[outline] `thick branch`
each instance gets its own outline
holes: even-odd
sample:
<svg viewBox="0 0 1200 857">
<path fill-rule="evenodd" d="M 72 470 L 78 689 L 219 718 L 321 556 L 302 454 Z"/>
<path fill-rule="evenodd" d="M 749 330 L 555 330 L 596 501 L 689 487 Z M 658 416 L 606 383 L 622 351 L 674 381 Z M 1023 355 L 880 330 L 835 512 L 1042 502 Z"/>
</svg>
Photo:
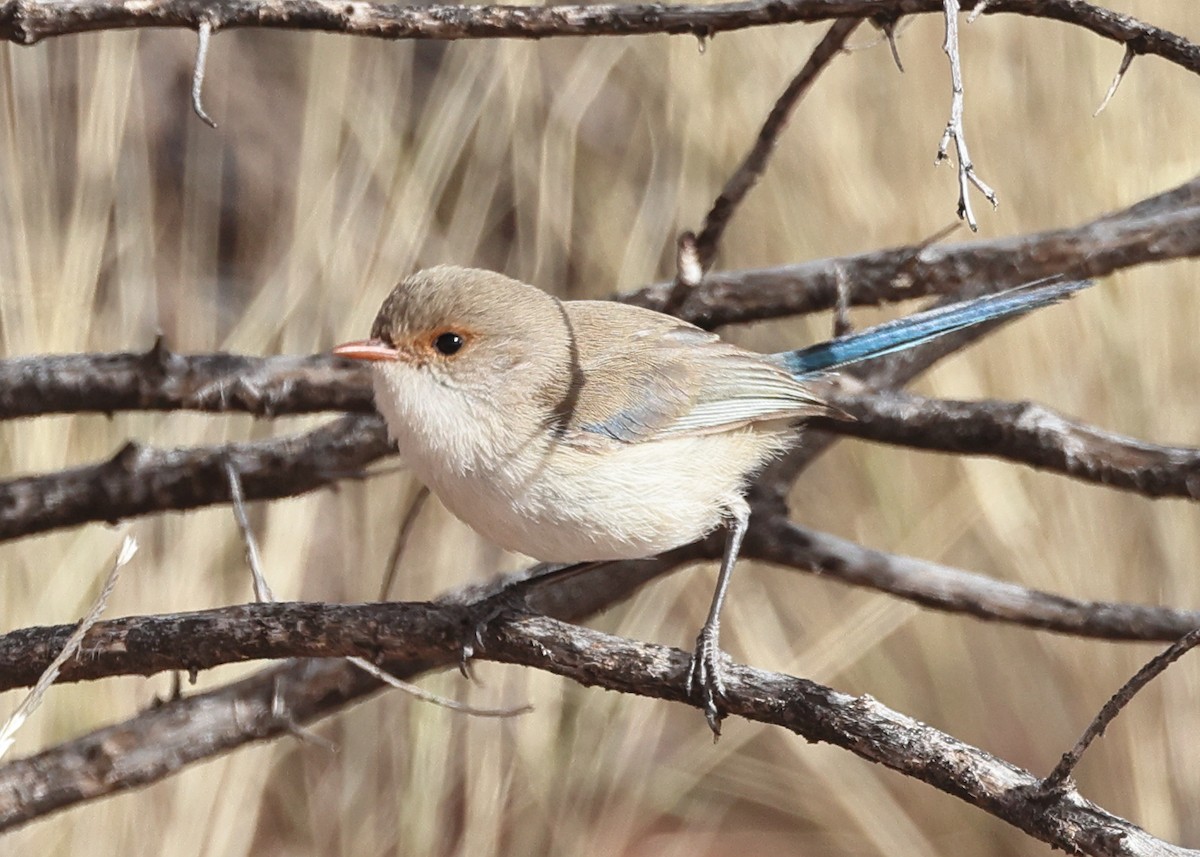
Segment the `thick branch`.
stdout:
<svg viewBox="0 0 1200 857">
<path fill-rule="evenodd" d="M 941 0 L 757 0 L 706 5 L 616 4 L 536 6 L 408 6 L 347 0 L 280 0 L 154 0 L 147 2 L 104 0 L 60 0 L 51 4 L 34 0 L 5 0 L 0 6 L 0 38 L 26 45 L 57 36 L 106 29 L 160 27 L 180 27 L 196 30 L 208 19 L 215 30 L 245 27 L 316 30 L 387 39 L 543 38 L 557 36 L 622 36 L 659 33 L 707 36 L 752 27 L 843 18 L 889 17 L 942 11 Z M 1200 47 L 1175 34 L 1080 0 L 989 0 L 985 14 L 1010 13 L 1057 20 L 1078 26 L 1124 45 L 1132 45 L 1138 53 L 1155 55 L 1200 74 Z M 975 8 L 978 0 L 962 0 L 963 11 Z"/>
<path fill-rule="evenodd" d="M 258 659 L 360 657 L 375 661 L 438 661 L 455 658 L 479 603 L 528 605 L 533 610 L 560 616 L 614 603 L 637 586 L 690 560 L 720 556 L 718 538 L 648 563 L 608 565 L 565 580 L 550 579 L 514 584 L 510 578 L 471 592 L 470 596 L 436 603 L 396 603 L 353 605 L 263 603 L 179 614 L 122 618 L 96 624 L 85 639 L 80 657 L 63 665 L 59 681 L 70 682 L 176 670 L 191 671 Z M 881 552 L 794 524 L 780 516 L 757 510 L 742 555 L 895 595 L 940 610 L 1074 635 L 1113 640 L 1173 641 L 1200 626 L 1200 612 L 1123 603 L 1085 601 L 1043 592 L 920 559 Z M 75 625 L 21 629 L 0 636 L 0 692 L 32 684 L 58 653 Z M 514 597 L 514 591 L 534 587 L 537 591 Z"/>
<path fill-rule="evenodd" d="M 364 365 L 324 355 L 305 357 L 282 356 L 263 358 L 223 354 L 181 355 L 171 352 L 160 340 L 149 352 L 26 356 L 0 360 L 0 420 L 56 413 L 192 410 L 210 412 L 245 412 L 261 416 L 329 411 L 373 412 L 370 380 Z"/>
<path fill-rule="evenodd" d="M 869 697 L 855 698 L 802 679 L 741 667 L 726 670 L 725 703 L 729 712 L 760 722 L 780 725 L 812 741 L 828 742 L 921 780 L 977 806 L 1036 837 L 1071 852 L 1106 855 L 1195 853 L 1173 848 L 1068 790 L 1045 794 L 1034 775 L 883 706 Z M 336 709 L 374 689 L 373 680 L 344 663 L 318 661 L 275 668 L 226 688 L 171 702 L 113 726 L 0 769 L 0 830 L 74 802 L 159 779 L 182 765 L 250 741 L 274 737 Z M 488 658 L 540 668 L 591 686 L 687 703 L 684 687 L 690 655 L 679 650 L 617 638 L 542 616 L 498 621 L 486 636 Z M 410 661 L 391 665 L 409 675 L 423 668 Z"/>
<path fill-rule="evenodd" d="M 938 294 L 954 294 L 966 288 L 996 291 L 1060 273 L 1068 278 L 1101 277 L 1114 271 L 1151 262 L 1200 257 L 1200 179 L 1193 179 L 1184 185 L 1078 227 L 993 240 L 929 246 L 913 245 L 832 260 L 818 260 L 768 269 L 709 273 L 700 287 L 690 292 L 679 308 L 679 316 L 707 328 L 835 308 L 837 301 L 839 275 L 850 283 L 850 302 L 855 305 L 875 305 Z M 672 284 L 663 282 L 626 297 L 631 303 L 656 308 L 666 300 Z"/>
<path fill-rule="evenodd" d="M 1150 444 L 1069 419 L 1040 404 L 1029 402 L 936 400 L 899 392 L 872 395 L 832 394 L 827 397 L 835 405 L 857 419 L 853 421 L 820 421 L 823 429 L 836 433 L 914 448 L 956 454 L 986 455 L 1057 472 L 1074 478 L 1133 491 L 1149 497 L 1200 498 L 1200 449 Z"/>
<path fill-rule="evenodd" d="M 1071 853 L 1102 855 L 1194 855 L 1198 853 L 1173 846 L 1095 805 L 1072 790 L 1046 795 L 1040 788 L 1041 781 L 1031 773 L 884 706 L 869 696 L 853 697 L 804 679 L 738 666 L 725 668 L 725 710 L 753 721 L 781 726 L 813 742 L 826 742 L 920 780 L 976 806 L 1039 839 Z M 489 635 L 489 657 L 546 670 L 582 684 L 689 704 L 684 688 L 691 655 L 676 649 L 630 641 L 542 617 L 531 617 L 503 625 L 494 639 Z"/>
<path fill-rule="evenodd" d="M 212 691 L 167 702 L 117 724 L 64 743 L 35 756 L 0 767 L 0 832 L 80 803 L 164 779 L 189 765 L 255 742 L 291 734 L 301 725 L 334 713 L 380 689 L 380 682 L 346 660 L 303 660 L 268 668 L 246 679 Z M 523 584 L 537 608 L 561 619 L 580 620 L 624 599 L 643 584 L 700 553 L 694 546 L 651 561 L 613 564 L 603 574 L 553 581 L 548 593 L 540 591 L 536 580 Z M 455 592 L 441 600 L 446 604 L 455 604 L 488 615 L 492 597 L 511 590 L 511 578 Z M 458 663 L 458 649 L 437 659 L 414 656 L 382 663 L 395 676 L 408 680 L 432 669 Z M 255 610 L 287 609 L 287 605 L 258 605 Z M 189 639 L 185 646 L 194 647 L 198 641 Z"/>
<path fill-rule="evenodd" d="M 59 683 L 91 680 L 122 675 L 148 676 L 167 671 L 195 672 L 226 664 L 268 659 L 361 657 L 371 661 L 420 660 L 447 664 L 457 657 L 473 612 L 465 605 L 418 603 L 327 604 L 266 602 L 185 613 L 121 618 L 94 624 L 80 648 L 80 656 L 65 664 L 59 675 Z M 0 692 L 33 685 L 60 650 L 75 625 L 24 628 L 0 636 Z"/>
<path fill-rule="evenodd" d="M 19 478 L 0 484 L 0 541 L 97 520 L 113 521 L 153 512 L 196 508 L 230 501 L 230 487 L 225 467 L 230 462 L 240 475 L 247 499 L 272 499 L 305 493 L 346 478 L 361 477 L 368 465 L 393 451 L 379 416 L 353 416 L 340 419 L 306 434 L 270 440 L 185 449 L 156 449 L 131 442 L 107 462 L 49 474 Z"/>
</svg>

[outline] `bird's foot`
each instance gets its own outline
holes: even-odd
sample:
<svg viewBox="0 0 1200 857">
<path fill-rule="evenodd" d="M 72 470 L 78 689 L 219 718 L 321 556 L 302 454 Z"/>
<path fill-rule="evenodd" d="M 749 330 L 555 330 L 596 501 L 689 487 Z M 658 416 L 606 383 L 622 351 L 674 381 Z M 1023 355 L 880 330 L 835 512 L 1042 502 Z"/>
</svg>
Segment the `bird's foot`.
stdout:
<svg viewBox="0 0 1200 857">
<path fill-rule="evenodd" d="M 512 586 L 501 590 L 475 606 L 465 623 L 460 643 L 460 654 L 459 663 L 460 671 L 465 678 L 474 680 L 471 665 L 472 660 L 485 650 L 485 637 L 491 624 L 501 616 L 517 614 L 528 614 L 530 610 L 525 593 L 520 586 Z"/>
<path fill-rule="evenodd" d="M 729 658 L 719 649 L 717 628 L 706 624 L 697 637 L 696 647 L 691 659 L 686 688 L 689 696 L 700 704 L 704 711 L 708 724 L 714 735 L 714 741 L 720 736 L 722 720 L 725 714 L 720 705 L 725 692 L 722 676 L 723 664 Z"/>
</svg>

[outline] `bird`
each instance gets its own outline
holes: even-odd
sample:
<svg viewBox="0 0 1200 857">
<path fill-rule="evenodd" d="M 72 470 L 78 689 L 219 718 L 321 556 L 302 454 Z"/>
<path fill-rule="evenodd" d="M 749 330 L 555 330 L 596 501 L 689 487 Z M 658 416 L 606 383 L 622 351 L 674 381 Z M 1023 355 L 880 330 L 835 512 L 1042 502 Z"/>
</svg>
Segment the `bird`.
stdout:
<svg viewBox="0 0 1200 857">
<path fill-rule="evenodd" d="M 701 539 L 724 526 L 725 546 L 710 610 L 697 638 L 687 681 L 688 696 L 702 708 L 715 736 L 724 717 L 720 614 L 751 514 L 745 495 L 755 474 L 798 440 L 797 424 L 817 416 L 843 416 L 818 393 L 812 380 L 841 367 L 918 345 L 954 331 L 1020 314 L 1064 300 L 1091 281 L 1045 281 L 928 310 L 802 349 L 769 354 L 746 350 L 692 324 L 653 310 L 613 301 L 566 300 L 496 272 L 444 265 L 421 270 L 403 279 L 384 300 L 367 339 L 336 345 L 332 354 L 370 364 L 375 403 L 405 463 L 453 514 L 496 545 L 547 563 L 574 564 L 646 558 Z"/>
</svg>

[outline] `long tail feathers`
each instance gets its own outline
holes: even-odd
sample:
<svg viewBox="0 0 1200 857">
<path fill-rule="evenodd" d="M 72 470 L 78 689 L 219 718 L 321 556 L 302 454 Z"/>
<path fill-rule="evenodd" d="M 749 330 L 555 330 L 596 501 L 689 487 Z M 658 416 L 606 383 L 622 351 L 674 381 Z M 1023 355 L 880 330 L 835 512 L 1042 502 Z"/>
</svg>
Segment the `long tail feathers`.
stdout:
<svg viewBox="0 0 1200 857">
<path fill-rule="evenodd" d="M 929 310 L 882 324 L 860 332 L 805 348 L 776 355 L 794 377 L 803 377 L 860 361 L 875 358 L 922 344 L 943 335 L 979 324 L 1003 319 L 1056 303 L 1093 284 L 1091 280 L 1050 282 L 1040 281 L 1003 292 Z"/>
</svg>

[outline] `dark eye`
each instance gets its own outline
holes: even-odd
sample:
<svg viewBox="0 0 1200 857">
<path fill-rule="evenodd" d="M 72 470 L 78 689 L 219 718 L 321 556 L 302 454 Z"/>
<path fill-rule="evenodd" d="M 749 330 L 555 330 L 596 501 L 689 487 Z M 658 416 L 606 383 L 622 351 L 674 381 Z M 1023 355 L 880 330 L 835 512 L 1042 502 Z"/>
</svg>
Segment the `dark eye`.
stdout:
<svg viewBox="0 0 1200 857">
<path fill-rule="evenodd" d="M 433 344 L 437 351 L 446 356 L 451 356 L 458 352 L 464 344 L 464 339 L 460 334 L 453 332 L 445 332 L 438 335 L 434 340 Z"/>
</svg>

